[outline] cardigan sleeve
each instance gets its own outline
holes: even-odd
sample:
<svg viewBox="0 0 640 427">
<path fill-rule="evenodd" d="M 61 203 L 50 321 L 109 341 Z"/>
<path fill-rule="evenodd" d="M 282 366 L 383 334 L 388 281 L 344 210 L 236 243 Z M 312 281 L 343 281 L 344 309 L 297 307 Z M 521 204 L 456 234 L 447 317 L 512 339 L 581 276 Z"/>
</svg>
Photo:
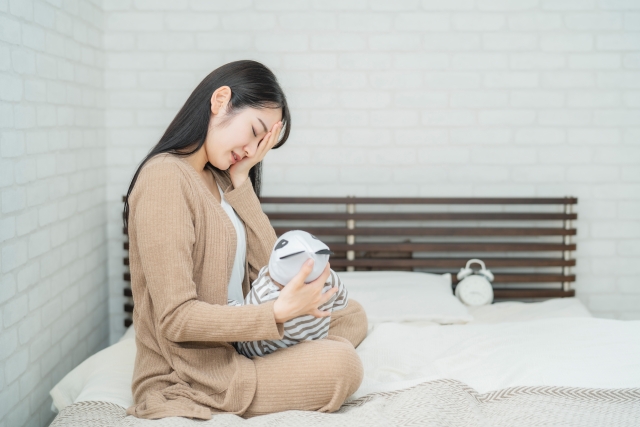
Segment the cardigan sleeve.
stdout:
<svg viewBox="0 0 640 427">
<path fill-rule="evenodd" d="M 194 215 L 195 215 L 193 189 L 180 166 L 170 162 L 162 162 L 143 167 L 130 198 L 133 226 L 141 266 L 153 307 L 139 315 L 153 316 L 157 328 L 164 337 L 172 342 L 197 341 L 216 341 L 228 342 L 267 339 L 282 339 L 284 325 L 276 323 L 273 308 L 274 301 L 260 305 L 234 306 L 211 304 L 198 300 L 197 289 L 193 277 L 194 262 L 192 256 L 195 240 Z"/>
<path fill-rule="evenodd" d="M 249 277 L 251 283 L 256 279 L 261 268 L 268 264 L 271 253 L 277 239 L 276 233 L 267 216 L 263 211 L 259 200 L 253 188 L 251 181 L 248 177 L 238 188 L 233 188 L 224 194 L 226 200 L 234 209 L 238 215 L 244 222 L 247 233 L 247 262 L 249 266 Z"/>
</svg>

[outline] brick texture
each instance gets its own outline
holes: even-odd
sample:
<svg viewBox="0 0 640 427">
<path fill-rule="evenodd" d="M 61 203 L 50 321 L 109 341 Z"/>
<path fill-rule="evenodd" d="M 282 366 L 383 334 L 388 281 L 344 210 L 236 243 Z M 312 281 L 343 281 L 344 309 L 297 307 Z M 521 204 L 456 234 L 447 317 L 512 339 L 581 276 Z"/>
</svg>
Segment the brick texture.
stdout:
<svg viewBox="0 0 640 427">
<path fill-rule="evenodd" d="M 101 1 L 54 2 L 23 0 L 0 2 L 0 353 L 0 426 L 47 426 L 53 417 L 48 390 L 78 363 L 108 344 L 107 244 L 105 107 L 104 36 L 104 14 Z"/>
</svg>

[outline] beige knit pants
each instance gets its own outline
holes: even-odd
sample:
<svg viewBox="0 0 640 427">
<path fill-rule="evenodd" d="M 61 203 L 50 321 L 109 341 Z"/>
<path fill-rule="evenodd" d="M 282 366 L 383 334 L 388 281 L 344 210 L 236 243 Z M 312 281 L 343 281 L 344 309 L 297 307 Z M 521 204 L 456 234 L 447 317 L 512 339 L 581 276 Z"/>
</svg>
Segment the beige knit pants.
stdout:
<svg viewBox="0 0 640 427">
<path fill-rule="evenodd" d="M 319 340 L 307 341 L 274 352 L 262 357 L 254 357 L 257 379 L 256 391 L 253 399 L 243 417 L 250 418 L 255 416 L 288 410 L 306 410 L 324 412 L 333 412 L 339 409 L 345 400 L 359 388 L 363 378 L 363 369 L 361 361 L 355 350 L 366 336 L 368 327 L 366 313 L 357 301 L 350 299 L 347 307 L 332 313 L 328 338 Z"/>
</svg>

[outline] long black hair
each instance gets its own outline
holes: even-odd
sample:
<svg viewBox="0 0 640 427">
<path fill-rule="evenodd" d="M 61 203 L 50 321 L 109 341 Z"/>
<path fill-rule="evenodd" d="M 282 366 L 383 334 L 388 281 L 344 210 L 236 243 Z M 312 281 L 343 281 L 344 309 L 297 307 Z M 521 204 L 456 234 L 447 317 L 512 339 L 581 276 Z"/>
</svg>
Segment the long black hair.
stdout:
<svg viewBox="0 0 640 427">
<path fill-rule="evenodd" d="M 205 142 L 209 126 L 211 110 L 211 97 L 214 91 L 223 86 L 229 86 L 231 90 L 231 97 L 226 111 L 230 116 L 247 107 L 256 108 L 282 108 L 282 122 L 284 129 L 281 139 L 273 148 L 281 147 L 288 138 L 291 126 L 291 119 L 286 98 L 273 72 L 259 62 L 248 60 L 241 60 L 226 64 L 212 71 L 194 90 L 168 127 L 164 134 L 141 163 L 135 173 L 124 201 L 124 227 L 127 228 L 129 212 L 128 200 L 141 169 L 148 160 L 159 153 L 170 153 L 183 156 L 188 156 L 199 150 Z M 251 168 L 249 176 L 255 192 L 259 197 L 261 188 L 261 161 Z"/>
</svg>

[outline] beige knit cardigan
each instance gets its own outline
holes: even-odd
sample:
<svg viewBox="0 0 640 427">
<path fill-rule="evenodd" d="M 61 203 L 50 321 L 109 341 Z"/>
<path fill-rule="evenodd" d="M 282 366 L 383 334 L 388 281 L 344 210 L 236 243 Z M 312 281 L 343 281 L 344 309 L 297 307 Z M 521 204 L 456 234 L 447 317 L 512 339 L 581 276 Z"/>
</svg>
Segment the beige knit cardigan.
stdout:
<svg viewBox="0 0 640 427">
<path fill-rule="evenodd" d="M 227 306 L 227 295 L 237 242 L 235 229 L 227 214 L 193 167 L 183 158 L 170 154 L 161 154 L 154 157 L 143 166 L 129 198 L 130 213 L 128 222 L 131 281 L 134 303 L 133 319 L 136 330 L 137 351 L 132 387 L 135 404 L 127 409 L 127 413 L 142 418 L 157 418 L 179 416 L 209 419 L 212 413 L 225 412 L 242 415 L 251 403 L 256 389 L 256 373 L 253 361 L 238 353 L 230 343 L 236 341 L 275 340 L 283 338 L 283 325 L 275 322 L 272 301 L 259 305 Z M 249 179 L 237 188 L 233 187 L 228 172 L 220 172 L 207 165 L 222 188 L 226 199 L 244 223 L 247 242 L 245 273 L 242 289 L 245 296 L 261 267 L 267 263 L 276 238 L 274 230 L 263 211 Z"/>
</svg>

